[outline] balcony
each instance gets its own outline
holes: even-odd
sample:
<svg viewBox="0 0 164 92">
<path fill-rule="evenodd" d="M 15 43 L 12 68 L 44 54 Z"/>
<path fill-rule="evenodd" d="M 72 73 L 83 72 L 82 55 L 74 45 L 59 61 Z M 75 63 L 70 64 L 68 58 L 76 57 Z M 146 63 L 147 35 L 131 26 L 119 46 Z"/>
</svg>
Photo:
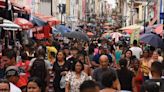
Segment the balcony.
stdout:
<svg viewBox="0 0 164 92">
<path fill-rule="evenodd" d="M 153 5 L 154 3 L 154 1 L 152 0 L 133 0 L 134 2 L 139 4 L 146 5 L 149 1 L 149 5 Z"/>
</svg>

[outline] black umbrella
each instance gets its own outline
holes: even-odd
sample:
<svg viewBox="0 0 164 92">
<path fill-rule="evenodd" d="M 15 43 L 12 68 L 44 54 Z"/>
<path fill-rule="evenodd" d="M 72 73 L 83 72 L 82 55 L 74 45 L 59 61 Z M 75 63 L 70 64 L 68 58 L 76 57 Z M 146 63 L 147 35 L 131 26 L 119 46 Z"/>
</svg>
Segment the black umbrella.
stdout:
<svg viewBox="0 0 164 92">
<path fill-rule="evenodd" d="M 63 36 L 70 38 L 74 38 L 79 39 L 86 41 L 89 41 L 89 38 L 86 33 L 85 33 L 81 31 L 71 31 L 73 32 L 68 32 L 63 34 Z"/>
<path fill-rule="evenodd" d="M 163 38 L 160 38 L 157 34 L 153 33 L 149 33 L 141 35 L 140 40 L 152 46 L 158 48 L 160 48 L 164 49 L 164 43 L 162 39 Z"/>
</svg>

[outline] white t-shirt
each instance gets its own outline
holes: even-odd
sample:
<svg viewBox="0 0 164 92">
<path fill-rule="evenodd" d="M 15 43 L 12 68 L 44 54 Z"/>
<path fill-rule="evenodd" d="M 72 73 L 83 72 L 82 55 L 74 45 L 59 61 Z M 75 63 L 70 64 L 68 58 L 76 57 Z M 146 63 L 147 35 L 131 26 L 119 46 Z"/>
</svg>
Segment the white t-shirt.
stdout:
<svg viewBox="0 0 164 92">
<path fill-rule="evenodd" d="M 12 83 L 10 81 L 10 92 L 22 92 L 21 89 L 16 86 Z"/>
<path fill-rule="evenodd" d="M 131 47 L 130 50 L 132 51 L 133 55 L 134 55 L 138 58 L 136 59 L 140 59 L 140 57 L 142 54 L 143 53 L 141 48 L 139 47 Z"/>
</svg>

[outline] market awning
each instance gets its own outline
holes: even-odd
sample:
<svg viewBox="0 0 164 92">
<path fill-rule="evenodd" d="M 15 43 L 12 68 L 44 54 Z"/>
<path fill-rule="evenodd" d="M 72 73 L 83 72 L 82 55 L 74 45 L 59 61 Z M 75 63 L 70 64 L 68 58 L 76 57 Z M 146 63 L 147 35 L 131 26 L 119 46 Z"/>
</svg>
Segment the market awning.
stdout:
<svg viewBox="0 0 164 92">
<path fill-rule="evenodd" d="M 17 30 L 21 27 L 20 26 L 8 20 L 4 19 L 3 22 L 3 24 L 0 24 L 0 27 L 5 29 L 6 30 Z"/>
<path fill-rule="evenodd" d="M 124 30 L 131 29 L 132 30 L 137 29 L 143 27 L 141 25 L 133 24 L 135 25 L 131 25 L 126 27 L 124 27 L 119 30 Z"/>
<path fill-rule="evenodd" d="M 0 8 L 4 9 L 5 7 L 5 2 L 1 0 L 0 1 Z"/>
<path fill-rule="evenodd" d="M 131 25 L 126 27 L 124 27 L 119 30 L 122 30 L 127 33 L 129 34 L 133 33 L 136 29 L 138 30 L 142 30 L 143 28 L 143 26 L 137 24 L 133 24 L 135 25 Z"/>
<path fill-rule="evenodd" d="M 29 14 L 30 12 L 31 14 L 31 9 L 27 6 L 20 4 L 16 3 L 12 3 L 12 5 L 14 9 L 15 12 L 25 12 Z"/>
<path fill-rule="evenodd" d="M 48 25 L 52 26 L 60 24 L 60 20 L 57 19 L 52 16 L 47 16 L 39 14 L 35 14 L 33 17 L 33 22 L 39 26 L 43 26 L 48 24 Z"/>
<path fill-rule="evenodd" d="M 8 2 L 8 5 L 12 5 L 14 10 L 14 12 L 23 12 L 30 13 L 31 11 L 31 9 L 27 6 L 20 4 L 16 3 L 12 0 L 9 1 L 11 2 Z M 5 0 L 0 0 L 0 8 L 4 9 L 6 7 L 5 2 Z"/>
<path fill-rule="evenodd" d="M 33 24 L 29 21 L 23 18 L 16 18 L 14 21 L 14 23 L 19 25 L 22 29 L 27 30 L 32 28 L 33 26 Z"/>
</svg>

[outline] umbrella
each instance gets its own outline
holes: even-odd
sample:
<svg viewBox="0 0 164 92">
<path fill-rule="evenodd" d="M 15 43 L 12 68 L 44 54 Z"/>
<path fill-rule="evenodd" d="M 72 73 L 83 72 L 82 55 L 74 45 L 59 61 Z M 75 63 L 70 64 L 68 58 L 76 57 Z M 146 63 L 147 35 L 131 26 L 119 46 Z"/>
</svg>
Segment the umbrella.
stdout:
<svg viewBox="0 0 164 92">
<path fill-rule="evenodd" d="M 145 33 L 149 33 L 154 32 L 158 34 L 161 34 L 163 31 L 163 25 L 162 24 L 158 24 L 156 25 L 145 27 Z M 144 33 L 144 28 L 143 28 L 140 33 L 142 33 L 140 34 Z"/>
<path fill-rule="evenodd" d="M 122 34 L 118 32 L 114 32 L 110 34 L 111 38 L 116 40 L 115 41 L 115 42 L 119 41 L 119 39 L 122 35 Z"/>
<path fill-rule="evenodd" d="M 97 25 L 92 23 L 88 23 L 87 26 L 92 27 L 96 27 Z"/>
<path fill-rule="evenodd" d="M 63 34 L 63 36 L 70 38 L 74 38 L 79 39 L 86 41 L 89 41 L 89 38 L 86 33 L 84 33 L 81 31 L 71 31 L 73 32 L 68 32 Z"/>
<path fill-rule="evenodd" d="M 112 27 L 106 26 L 102 27 L 105 29 L 110 29 Z"/>
<path fill-rule="evenodd" d="M 55 27 L 52 27 L 52 34 L 61 34 L 60 30 L 59 32 Z"/>
<path fill-rule="evenodd" d="M 14 21 L 14 23 L 19 25 L 19 27 L 20 25 L 22 29 L 27 30 L 33 27 L 33 24 L 29 21 L 23 18 L 16 18 Z"/>
<path fill-rule="evenodd" d="M 42 26 L 47 25 L 47 22 L 44 21 L 37 17 L 33 16 L 33 18 L 32 23 L 36 24 L 38 26 Z"/>
<path fill-rule="evenodd" d="M 132 29 L 132 30 L 137 29 L 143 27 L 141 25 L 133 24 L 135 25 L 131 25 L 126 27 L 124 27 L 119 30 L 123 30 Z"/>
<path fill-rule="evenodd" d="M 128 34 L 132 34 L 134 30 L 132 29 L 127 29 L 123 31 L 126 32 Z"/>
<path fill-rule="evenodd" d="M 21 27 L 20 26 L 8 20 L 4 19 L 3 22 L 3 24 L 0 24 L 0 27 L 2 27 L 6 30 L 17 30 Z"/>
<path fill-rule="evenodd" d="M 104 33 L 103 35 L 102 33 L 102 38 L 106 38 L 107 39 L 111 38 L 110 33 Z"/>
<path fill-rule="evenodd" d="M 164 43 L 162 39 L 163 38 L 160 38 L 157 34 L 153 33 L 149 33 L 141 35 L 140 40 L 140 41 L 144 41 L 143 42 L 148 44 L 157 48 L 161 48 L 164 49 Z"/>
<path fill-rule="evenodd" d="M 59 25 L 56 27 L 56 31 L 60 32 L 62 34 L 73 31 L 67 27 L 63 25 Z"/>
<path fill-rule="evenodd" d="M 39 26 L 42 26 L 47 25 L 47 24 L 51 26 L 55 25 L 60 24 L 60 21 L 52 16 L 47 16 L 39 14 L 35 14 L 33 17 L 33 21 L 31 21 Z"/>
<path fill-rule="evenodd" d="M 87 35 L 90 36 L 94 36 L 94 33 L 90 32 L 87 32 Z"/>
</svg>

